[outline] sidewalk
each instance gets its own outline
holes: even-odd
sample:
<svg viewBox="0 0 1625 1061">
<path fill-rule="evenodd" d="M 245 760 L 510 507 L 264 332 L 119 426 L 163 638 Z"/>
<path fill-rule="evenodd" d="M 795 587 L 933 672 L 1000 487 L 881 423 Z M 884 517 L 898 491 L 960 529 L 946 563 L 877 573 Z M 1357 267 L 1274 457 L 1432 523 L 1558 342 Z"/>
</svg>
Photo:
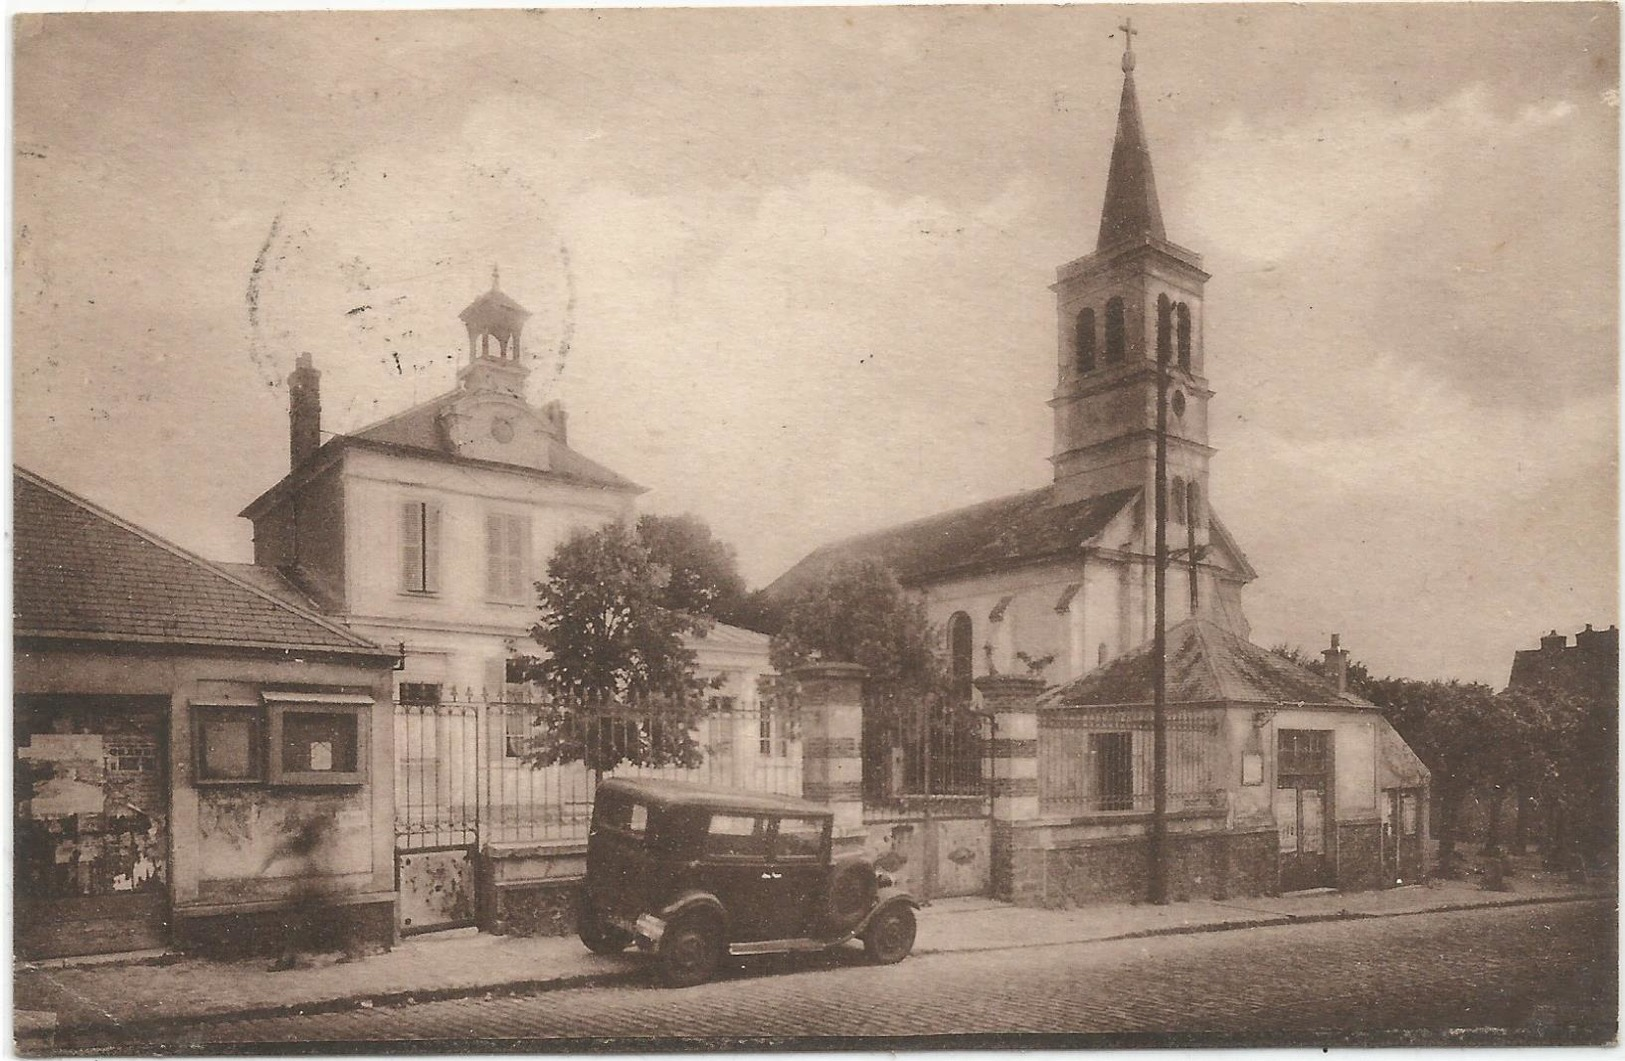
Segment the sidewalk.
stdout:
<svg viewBox="0 0 1625 1061">
<path fill-rule="evenodd" d="M 575 938 L 495 936 L 465 930 L 409 939 L 389 953 L 347 961 L 325 955 L 288 971 L 268 972 L 266 960 L 223 962 L 174 956 L 126 962 L 17 964 L 14 975 L 14 1013 L 18 1035 L 50 1037 L 51 1032 L 299 1012 L 313 1012 L 624 981 L 644 976 L 650 962 L 634 950 L 610 958 L 591 954 Z M 922 955 L 1069 944 L 1149 936 L 1238 929 L 1303 921 L 1402 916 L 1441 910 L 1618 897 L 1614 881 L 1571 884 L 1563 874 L 1525 871 L 1509 879 L 1512 892 L 1487 891 L 1475 880 L 1443 881 L 1379 892 L 1306 894 L 1225 901 L 1196 900 L 1164 906 L 1109 904 L 1064 911 L 1028 909 L 979 898 L 938 900 L 922 910 L 915 954 Z"/>
</svg>

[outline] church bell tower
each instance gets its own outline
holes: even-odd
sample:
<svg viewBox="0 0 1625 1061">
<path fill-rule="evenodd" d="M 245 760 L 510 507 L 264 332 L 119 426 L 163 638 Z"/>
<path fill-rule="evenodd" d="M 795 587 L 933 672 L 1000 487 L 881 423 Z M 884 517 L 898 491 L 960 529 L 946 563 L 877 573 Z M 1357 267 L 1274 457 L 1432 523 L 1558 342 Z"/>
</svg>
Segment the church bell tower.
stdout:
<svg viewBox="0 0 1625 1061">
<path fill-rule="evenodd" d="M 1057 270 L 1058 372 L 1054 399 L 1054 499 L 1062 504 L 1128 488 L 1142 489 L 1149 515 L 1155 482 L 1157 367 L 1159 359 L 1169 374 L 1168 439 L 1169 516 L 1173 524 L 1196 523 L 1204 540 L 1209 457 L 1207 406 L 1212 393 L 1207 386 L 1202 338 L 1202 298 L 1206 279 L 1199 255 L 1167 240 L 1135 88 L 1131 24 L 1125 24 L 1124 79 L 1097 245 L 1093 253 L 1063 265 Z"/>
</svg>

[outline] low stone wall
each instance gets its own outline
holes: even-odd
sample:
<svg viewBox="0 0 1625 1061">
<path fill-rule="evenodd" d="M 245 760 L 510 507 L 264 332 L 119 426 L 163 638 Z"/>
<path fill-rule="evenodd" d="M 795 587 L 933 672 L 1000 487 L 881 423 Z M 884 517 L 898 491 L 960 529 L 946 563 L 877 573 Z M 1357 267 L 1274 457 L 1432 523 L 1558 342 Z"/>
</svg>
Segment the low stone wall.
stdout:
<svg viewBox="0 0 1625 1061">
<path fill-rule="evenodd" d="M 482 930 L 497 934 L 567 936 L 576 931 L 575 898 L 585 874 L 585 844 L 580 842 L 494 843 L 480 853 L 479 923 Z"/>
<path fill-rule="evenodd" d="M 395 910 L 393 901 L 376 901 L 331 905 L 317 901 L 303 905 L 285 904 L 258 909 L 215 913 L 182 913 L 174 918 L 173 944 L 182 951 L 218 959 L 233 959 L 254 956 L 280 956 L 288 951 L 290 939 L 299 954 L 343 952 L 356 957 L 390 950 L 395 940 Z"/>
<path fill-rule="evenodd" d="M 1381 858 L 1381 822 L 1340 822 L 1337 826 L 1337 886 L 1342 890 L 1375 890 L 1387 884 Z"/>
</svg>

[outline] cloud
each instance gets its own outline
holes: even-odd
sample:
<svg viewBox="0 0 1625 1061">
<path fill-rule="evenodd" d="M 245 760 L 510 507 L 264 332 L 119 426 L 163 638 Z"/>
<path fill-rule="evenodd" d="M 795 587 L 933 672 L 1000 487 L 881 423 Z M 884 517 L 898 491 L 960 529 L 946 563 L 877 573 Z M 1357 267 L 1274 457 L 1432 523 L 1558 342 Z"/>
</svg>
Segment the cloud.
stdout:
<svg viewBox="0 0 1625 1061">
<path fill-rule="evenodd" d="M 1192 176 L 1187 212 L 1203 246 L 1223 249 L 1253 262 L 1274 262 L 1307 252 L 1336 253 L 1364 245 L 1379 232 L 1391 232 L 1401 219 L 1437 209 L 1439 197 L 1457 186 L 1464 154 L 1485 159 L 1530 134 L 1571 118 L 1577 109 L 1571 102 L 1531 103 L 1509 116 L 1496 113 L 1484 86 L 1475 83 L 1431 108 L 1394 112 L 1371 103 L 1352 102 L 1282 122 L 1237 114 L 1197 140 L 1189 165 Z"/>
</svg>

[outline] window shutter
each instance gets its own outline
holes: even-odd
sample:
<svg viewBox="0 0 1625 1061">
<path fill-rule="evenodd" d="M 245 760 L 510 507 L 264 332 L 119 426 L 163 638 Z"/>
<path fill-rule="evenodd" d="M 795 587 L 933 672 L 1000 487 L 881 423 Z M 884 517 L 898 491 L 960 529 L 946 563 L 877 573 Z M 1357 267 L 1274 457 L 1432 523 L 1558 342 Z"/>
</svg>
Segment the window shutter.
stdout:
<svg viewBox="0 0 1625 1061">
<path fill-rule="evenodd" d="M 438 568 L 440 557 L 441 533 L 441 511 L 437 505 L 423 503 L 423 591 L 432 593 L 440 591 Z"/>
<path fill-rule="evenodd" d="M 409 591 L 422 590 L 423 555 L 422 550 L 422 504 L 418 502 L 405 502 L 401 507 L 400 529 L 401 589 Z"/>
<path fill-rule="evenodd" d="M 489 512 L 486 517 L 486 592 L 489 597 L 499 597 L 503 595 L 505 586 L 504 569 L 505 552 L 503 545 L 503 516 Z"/>
<path fill-rule="evenodd" d="M 493 657 L 485 660 L 483 665 L 484 697 L 488 700 L 502 700 L 505 696 L 506 674 L 506 659 L 502 657 Z"/>
<path fill-rule="evenodd" d="M 531 530 L 530 516 L 526 515 L 516 515 L 511 518 L 510 556 L 511 560 L 510 582 L 512 596 L 516 599 L 522 599 L 527 595 Z"/>
</svg>

